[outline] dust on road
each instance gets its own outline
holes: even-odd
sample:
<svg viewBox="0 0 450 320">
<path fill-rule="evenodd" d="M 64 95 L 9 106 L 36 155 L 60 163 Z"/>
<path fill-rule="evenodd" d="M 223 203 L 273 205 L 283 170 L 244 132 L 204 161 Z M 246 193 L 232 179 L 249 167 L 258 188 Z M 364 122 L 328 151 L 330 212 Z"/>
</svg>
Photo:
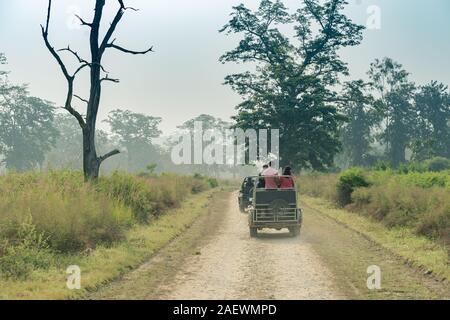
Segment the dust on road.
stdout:
<svg viewBox="0 0 450 320">
<path fill-rule="evenodd" d="M 239 212 L 236 202 L 236 197 L 232 197 L 224 223 L 218 231 L 216 237 L 201 249 L 201 255 L 193 257 L 187 261 L 184 270 L 176 275 L 174 280 L 170 285 L 169 295 L 160 298 L 169 299 L 324 299 L 343 298 L 335 291 L 331 274 L 324 266 L 308 244 L 304 243 L 300 237 L 293 238 L 285 231 L 279 231 L 263 230 L 259 238 L 250 238 L 248 230 L 247 216 Z"/>
<path fill-rule="evenodd" d="M 184 259 L 179 261 L 183 265 L 173 274 L 164 274 L 165 281 L 159 283 L 154 287 L 148 285 L 146 294 L 140 292 L 139 297 L 155 299 L 185 299 L 189 300 L 206 299 L 340 299 L 344 298 L 336 289 L 331 273 L 323 265 L 308 243 L 302 241 L 302 237 L 293 238 L 285 231 L 264 230 L 258 238 L 250 238 L 248 229 L 247 216 L 239 212 L 236 201 L 237 197 L 234 193 L 229 200 L 228 207 L 222 212 L 211 213 L 208 218 L 204 220 L 202 228 L 213 234 L 208 241 L 201 244 L 194 255 L 190 255 Z M 125 282 L 141 282 L 139 286 L 140 290 L 145 290 L 145 277 L 140 276 L 151 268 L 152 260 L 141 270 L 135 270 L 136 275 L 131 275 L 117 285 L 122 288 L 131 287 L 132 283 Z M 220 215 L 222 219 L 220 224 L 211 223 Z M 168 273 L 173 271 L 168 267 Z M 188 230 L 187 233 L 196 231 Z"/>
</svg>

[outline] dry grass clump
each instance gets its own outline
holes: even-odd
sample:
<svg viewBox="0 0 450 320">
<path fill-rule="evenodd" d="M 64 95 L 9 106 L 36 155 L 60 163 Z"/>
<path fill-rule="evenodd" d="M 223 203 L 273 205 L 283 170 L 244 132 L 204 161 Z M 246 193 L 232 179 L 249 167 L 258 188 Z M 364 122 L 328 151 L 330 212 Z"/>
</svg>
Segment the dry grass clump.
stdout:
<svg viewBox="0 0 450 320">
<path fill-rule="evenodd" d="M 351 211 L 368 216 L 384 223 L 388 228 L 399 227 L 407 227 L 413 229 L 415 233 L 444 243 L 450 247 L 450 171 L 432 172 L 418 172 L 400 173 L 392 170 L 380 171 L 365 171 L 353 168 L 338 175 L 334 174 L 317 174 L 300 177 L 301 192 L 311 196 L 324 198 L 340 206 L 344 206 Z"/>
<path fill-rule="evenodd" d="M 173 175 L 166 175 L 148 178 L 140 178 L 122 173 L 116 173 L 109 177 L 104 177 L 94 184 L 84 182 L 82 174 L 77 172 L 50 172 L 44 173 L 8 174 L 0 177 L 0 277 L 23 277 L 36 268 L 47 268 L 55 263 L 57 255 L 75 254 L 95 248 L 99 245 L 110 246 L 123 239 L 125 231 L 137 223 L 146 223 L 170 209 L 178 206 L 188 195 L 206 190 L 212 187 L 209 179 L 200 176 L 194 177 L 184 177 Z"/>
<path fill-rule="evenodd" d="M 336 174 L 311 173 L 313 174 L 304 175 L 297 177 L 297 185 L 300 193 L 315 197 L 325 198 L 326 199 L 334 202 L 337 198 L 336 189 L 336 185 L 340 175 Z"/>
<path fill-rule="evenodd" d="M 450 246 L 450 202 L 449 191 L 444 188 L 435 187 L 431 188 L 423 188 L 415 186 L 405 186 L 400 183 L 391 182 L 385 185 L 380 185 L 369 188 L 362 188 L 355 191 L 352 196 L 353 203 L 349 209 L 369 216 L 381 221 L 389 228 L 394 227 L 405 226 L 414 229 L 416 233 L 434 239 L 438 239 Z"/>
</svg>

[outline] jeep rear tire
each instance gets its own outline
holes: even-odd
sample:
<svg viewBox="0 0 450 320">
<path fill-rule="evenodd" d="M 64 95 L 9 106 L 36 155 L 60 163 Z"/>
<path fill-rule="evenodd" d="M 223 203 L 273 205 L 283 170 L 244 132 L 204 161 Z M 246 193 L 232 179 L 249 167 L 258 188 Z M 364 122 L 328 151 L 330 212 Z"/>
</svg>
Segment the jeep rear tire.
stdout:
<svg viewBox="0 0 450 320">
<path fill-rule="evenodd" d="M 300 227 L 291 227 L 290 226 L 289 231 L 292 237 L 298 237 L 300 234 Z"/>
<path fill-rule="evenodd" d="M 250 227 L 249 229 L 250 233 L 250 237 L 254 238 L 258 236 L 258 229 L 253 227 Z"/>
</svg>

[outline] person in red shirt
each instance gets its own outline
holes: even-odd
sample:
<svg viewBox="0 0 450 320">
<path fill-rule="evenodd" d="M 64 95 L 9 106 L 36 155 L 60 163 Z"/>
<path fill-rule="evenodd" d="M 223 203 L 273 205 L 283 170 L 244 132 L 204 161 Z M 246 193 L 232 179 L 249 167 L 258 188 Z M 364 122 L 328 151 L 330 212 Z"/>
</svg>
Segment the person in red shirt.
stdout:
<svg viewBox="0 0 450 320">
<path fill-rule="evenodd" d="M 265 167 L 267 168 L 263 170 L 261 174 L 264 178 L 265 182 L 265 188 L 268 189 L 277 189 L 279 184 L 278 173 L 278 171 L 271 167 L 271 163 L 270 163 Z"/>
<path fill-rule="evenodd" d="M 283 175 L 284 176 L 280 177 L 280 188 L 283 189 L 293 189 L 295 186 L 294 179 L 292 175 L 292 170 L 289 166 L 284 169 Z"/>
</svg>

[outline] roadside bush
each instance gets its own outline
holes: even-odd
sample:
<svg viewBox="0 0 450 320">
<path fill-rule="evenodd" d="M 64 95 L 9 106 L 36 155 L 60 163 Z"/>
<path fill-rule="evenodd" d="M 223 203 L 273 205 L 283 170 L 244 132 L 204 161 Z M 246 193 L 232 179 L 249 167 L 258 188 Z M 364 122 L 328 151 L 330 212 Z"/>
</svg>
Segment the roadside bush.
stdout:
<svg viewBox="0 0 450 320">
<path fill-rule="evenodd" d="M 345 205 L 350 211 L 370 217 L 381 222 L 388 228 L 399 227 L 405 227 L 409 228 L 419 235 L 440 241 L 450 247 L 450 171 L 436 172 L 425 172 L 421 173 L 416 171 L 405 174 L 389 169 L 378 171 L 370 171 L 364 172 L 360 169 L 352 169 L 345 172 L 339 177 L 335 175 L 321 175 L 313 174 L 301 177 L 302 186 L 300 192 L 311 196 L 324 198 L 331 201 L 340 206 Z M 335 195 L 333 199 L 333 192 L 323 190 L 330 190 L 330 185 Z"/>
<path fill-rule="evenodd" d="M 40 249 L 29 247 L 21 244 L 16 246 L 9 246 L 5 248 L 5 252 L 0 258 L 0 273 L 3 278 L 10 279 L 26 279 L 31 274 L 33 270 L 40 269 L 47 269 L 54 264 L 55 260 L 54 254 L 49 249 Z"/>
<path fill-rule="evenodd" d="M 439 172 L 447 170 L 450 170 L 450 160 L 446 158 L 440 157 L 436 157 L 427 161 L 426 162 L 427 169 L 432 172 Z"/>
<path fill-rule="evenodd" d="M 423 215 L 417 225 L 416 230 L 417 233 L 428 237 L 440 239 L 448 246 L 450 252 L 450 203 L 444 203 L 436 204 L 431 210 L 427 210 Z"/>
<path fill-rule="evenodd" d="M 402 184 L 406 186 L 416 186 L 422 188 L 443 187 L 450 187 L 450 174 L 446 172 L 428 172 L 422 173 L 415 172 L 405 175 L 392 176 L 389 180 L 395 180 Z"/>
<path fill-rule="evenodd" d="M 7 239 L 0 246 L 0 273 L 4 278 L 25 279 L 35 268 L 48 269 L 54 261 L 54 256 L 48 247 L 47 240 L 43 234 L 38 233 L 35 226 L 33 225 L 31 215 L 28 220 L 23 222 L 19 227 L 15 246 L 9 244 Z"/>
<path fill-rule="evenodd" d="M 379 160 L 374 164 L 373 169 L 373 170 L 378 171 L 386 171 L 390 169 L 390 165 L 387 161 L 383 160 Z"/>
<path fill-rule="evenodd" d="M 351 210 L 371 217 L 382 222 L 388 227 L 408 227 L 414 230 L 418 235 L 422 235 L 434 239 L 439 239 L 450 246 L 450 200 L 448 196 L 448 191 L 442 188 L 435 187 L 426 189 L 415 186 L 407 187 L 400 183 L 391 182 L 390 184 L 379 186 L 373 186 L 369 188 L 356 190 L 352 196 L 353 204 L 350 208 Z"/>
<path fill-rule="evenodd" d="M 413 162 L 401 163 L 399 166 L 397 170 L 398 173 L 405 174 L 416 172 L 422 173 L 428 171 L 428 167 L 426 163 L 425 162 L 411 161 Z"/>
<path fill-rule="evenodd" d="M 2 277 L 26 277 L 32 270 L 48 268 L 54 261 L 53 256 L 64 254 L 75 254 L 94 248 L 99 245 L 110 246 L 123 238 L 126 230 L 137 223 L 146 223 L 171 208 L 178 206 L 190 194 L 210 189 L 217 181 L 203 177 L 186 177 L 174 175 L 166 175 L 141 178 L 121 173 L 116 173 L 109 177 L 102 177 L 96 184 L 85 183 L 81 172 L 62 172 L 34 173 L 19 174 L 13 173 L 0 176 L 0 273 Z"/>
<path fill-rule="evenodd" d="M 151 215 L 156 210 L 155 199 L 159 197 L 159 192 L 152 192 L 148 187 L 144 179 L 134 177 L 130 175 L 116 172 L 111 177 L 101 177 L 96 186 L 95 186 L 100 193 L 106 194 L 109 198 L 114 199 L 131 208 L 134 216 L 139 222 L 148 222 Z"/>
<path fill-rule="evenodd" d="M 23 238 L 21 228 L 25 221 L 31 220 L 38 233 L 48 238 L 49 248 L 59 252 L 69 252 L 82 250 L 95 247 L 96 244 L 104 244 L 108 245 L 122 237 L 123 229 L 131 223 L 131 210 L 113 201 L 105 195 L 97 193 L 89 184 L 79 184 L 78 177 L 73 180 L 69 178 L 71 174 L 64 174 L 60 176 L 53 173 L 36 178 L 36 174 L 20 175 L 14 183 L 9 175 L 0 180 L 0 232 L 0 239 L 7 239 L 11 244 L 19 243 Z M 27 181 L 26 185 L 21 183 Z"/>
<path fill-rule="evenodd" d="M 208 182 L 210 188 L 215 188 L 219 186 L 219 183 L 217 179 L 215 178 L 207 178 L 207 182 Z"/>
<path fill-rule="evenodd" d="M 352 197 L 351 199 L 352 194 L 356 188 L 364 187 L 368 187 L 370 184 L 364 174 L 363 170 L 359 168 L 354 168 L 347 170 L 340 175 L 337 185 L 337 201 L 338 205 L 344 207 L 352 202 Z"/>
<path fill-rule="evenodd" d="M 131 208 L 136 219 L 141 223 L 147 223 L 154 217 L 161 215 L 167 209 L 178 206 L 189 194 L 202 192 L 212 188 L 212 180 L 202 176 L 186 177 L 169 174 L 144 178 L 140 177 L 136 177 L 123 173 L 117 172 L 109 177 L 101 178 L 96 186 L 99 191 Z"/>
<path fill-rule="evenodd" d="M 208 184 L 206 180 L 200 175 L 197 175 L 197 173 L 194 177 L 193 182 L 191 186 L 191 192 L 195 194 L 199 193 L 207 189 L 208 189 Z"/>
</svg>

